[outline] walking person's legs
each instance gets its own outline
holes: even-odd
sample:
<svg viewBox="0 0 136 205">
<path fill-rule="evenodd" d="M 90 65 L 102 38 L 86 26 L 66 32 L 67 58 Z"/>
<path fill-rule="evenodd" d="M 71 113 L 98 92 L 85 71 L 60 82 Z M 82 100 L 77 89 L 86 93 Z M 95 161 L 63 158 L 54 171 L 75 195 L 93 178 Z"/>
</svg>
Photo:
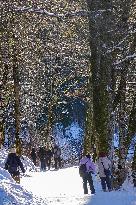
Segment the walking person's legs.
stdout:
<svg viewBox="0 0 136 205">
<path fill-rule="evenodd" d="M 40 164 L 41 172 L 43 169 L 43 161 L 44 160 L 40 159 Z"/>
<path fill-rule="evenodd" d="M 50 171 L 51 162 L 51 158 L 49 158 L 48 161 L 48 168 Z"/>
<path fill-rule="evenodd" d="M 95 189 L 93 183 L 93 181 L 91 173 L 89 173 L 88 172 L 87 177 L 89 184 L 92 195 L 93 194 L 95 193 Z"/>
<path fill-rule="evenodd" d="M 113 190 L 112 189 L 111 182 L 111 178 L 110 177 L 106 177 L 106 183 L 109 191 Z"/>
<path fill-rule="evenodd" d="M 42 159 L 41 162 L 41 170 L 45 171 L 46 169 L 46 164 L 45 159 Z"/>
<path fill-rule="evenodd" d="M 136 179 L 133 179 L 133 182 L 135 188 L 136 186 Z"/>
<path fill-rule="evenodd" d="M 88 194 L 87 181 L 87 177 L 85 175 L 83 178 L 83 186 L 84 194 Z"/>
<path fill-rule="evenodd" d="M 102 177 L 100 178 L 101 180 L 101 184 L 103 191 L 106 191 L 106 177 Z"/>
<path fill-rule="evenodd" d="M 54 158 L 55 165 L 55 169 L 57 169 L 57 158 Z"/>
<path fill-rule="evenodd" d="M 37 159 L 33 158 L 33 162 L 36 167 L 36 160 Z"/>
<path fill-rule="evenodd" d="M 61 158 L 59 156 L 58 160 L 59 168 L 61 168 Z"/>
<path fill-rule="evenodd" d="M 46 160 L 44 158 L 43 163 L 43 168 L 45 172 L 46 169 Z"/>
<path fill-rule="evenodd" d="M 12 177 L 16 182 L 17 183 L 21 184 L 20 183 L 20 176 L 18 175 L 12 175 Z"/>
<path fill-rule="evenodd" d="M 49 170 L 49 158 L 47 156 L 46 160 L 46 164 Z"/>
<path fill-rule="evenodd" d="M 46 164 L 48 168 L 48 170 L 50 170 L 51 160 L 51 158 L 49 156 L 46 160 Z"/>
<path fill-rule="evenodd" d="M 43 160 L 39 161 L 41 162 L 41 170 L 43 170 Z"/>
</svg>

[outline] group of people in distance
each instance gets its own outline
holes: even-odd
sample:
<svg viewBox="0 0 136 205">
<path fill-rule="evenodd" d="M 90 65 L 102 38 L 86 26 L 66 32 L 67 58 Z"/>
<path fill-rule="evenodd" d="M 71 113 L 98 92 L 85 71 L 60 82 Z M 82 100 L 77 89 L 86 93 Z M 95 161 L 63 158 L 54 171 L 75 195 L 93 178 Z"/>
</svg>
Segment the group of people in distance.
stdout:
<svg viewBox="0 0 136 205">
<path fill-rule="evenodd" d="M 99 153 L 99 154 L 97 162 L 98 171 L 96 171 L 96 167 L 94 163 L 91 158 L 91 154 L 87 154 L 80 159 L 79 164 L 79 174 L 80 172 L 80 168 L 84 166 L 85 168 L 84 172 L 82 172 L 83 189 L 84 193 L 84 194 L 88 194 L 88 188 L 87 183 L 89 183 L 91 194 L 95 194 L 96 191 L 93 182 L 92 174 L 94 173 L 99 174 L 99 175 L 101 182 L 102 189 L 105 193 L 105 191 L 111 191 L 112 189 L 111 174 L 111 162 L 105 153 Z M 45 149 L 45 147 L 40 147 L 36 152 L 34 148 L 33 147 L 31 153 L 31 157 L 32 159 L 34 164 L 37 165 L 37 158 L 39 158 L 40 162 L 41 171 L 45 171 L 47 167 L 49 171 L 51 167 L 51 163 L 52 157 L 54 160 L 54 166 L 56 170 L 60 168 L 61 168 L 61 150 L 59 146 L 55 145 L 53 149 L 52 150 L 48 149 Z M 14 180 L 18 183 L 20 183 L 20 169 L 25 174 L 25 170 L 22 162 L 21 161 L 20 157 L 16 152 L 16 148 L 11 148 L 5 162 L 5 167 L 4 167 L 11 175 Z"/>
<path fill-rule="evenodd" d="M 98 171 L 101 182 L 102 190 L 105 192 L 107 188 L 109 190 L 107 191 L 111 191 L 112 190 L 111 181 L 111 176 L 110 172 L 111 168 L 111 162 L 108 158 L 105 153 L 100 153 L 98 159 L 97 163 L 98 167 Z M 80 160 L 79 167 L 84 164 L 86 165 L 86 169 L 83 175 L 82 176 L 83 182 L 83 186 L 84 194 L 88 194 L 88 190 L 87 183 L 89 183 L 89 187 L 90 187 L 91 194 L 95 194 L 95 190 L 93 182 L 92 174 L 96 172 L 95 167 L 95 165 L 91 159 L 91 155 L 89 154 L 87 154 Z"/>
<path fill-rule="evenodd" d="M 35 165 L 37 165 L 36 162 L 37 162 L 37 158 L 39 158 L 40 162 L 41 171 L 45 171 L 47 166 L 49 171 L 50 170 L 51 162 L 52 157 L 54 157 L 54 163 L 55 169 L 57 169 L 61 168 L 61 150 L 59 146 L 55 145 L 53 149 L 52 150 L 48 149 L 45 149 L 45 147 L 40 147 L 37 153 L 36 152 L 34 148 L 32 148 L 31 155 L 32 160 Z M 4 170 L 5 168 L 10 174 L 14 180 L 18 183 L 20 183 L 20 171 L 21 169 L 22 173 L 25 173 L 25 169 L 19 155 L 16 153 L 16 149 L 17 148 L 13 147 L 9 149 L 9 152 L 5 162 Z"/>
<path fill-rule="evenodd" d="M 54 160 L 54 165 L 55 169 L 57 169 L 61 168 L 61 150 L 59 146 L 55 145 L 53 149 L 52 150 L 48 148 L 44 147 L 39 147 L 38 151 L 36 152 L 35 148 L 32 148 L 31 154 L 31 158 L 35 166 L 37 165 L 37 162 L 39 158 L 40 164 L 41 171 L 46 171 L 46 169 L 50 170 L 51 166 L 52 157 Z"/>
</svg>

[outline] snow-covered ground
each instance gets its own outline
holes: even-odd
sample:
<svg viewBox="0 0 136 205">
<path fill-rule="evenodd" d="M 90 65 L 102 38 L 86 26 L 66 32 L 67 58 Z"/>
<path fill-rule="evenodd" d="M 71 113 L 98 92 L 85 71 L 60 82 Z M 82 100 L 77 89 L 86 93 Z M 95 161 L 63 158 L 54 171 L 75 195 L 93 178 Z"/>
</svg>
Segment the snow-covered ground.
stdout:
<svg viewBox="0 0 136 205">
<path fill-rule="evenodd" d="M 96 192 L 95 196 L 90 194 L 86 195 L 83 194 L 82 184 L 82 180 L 79 176 L 78 171 L 78 167 L 64 168 L 56 171 L 52 169 L 52 170 L 44 172 L 40 172 L 38 168 L 33 170 L 34 167 L 30 160 L 25 157 L 23 161 L 27 170 L 25 174 L 21 178 L 21 184 L 19 185 L 15 183 L 6 170 L 3 169 L 4 160 L 7 154 L 5 150 L 2 151 L 0 151 L 0 182 L 1 180 L 0 187 L 0 205 L 136 205 L 136 191 L 128 180 L 124 183 L 122 190 L 118 191 L 107 192 L 103 192 L 102 193 L 99 178 L 93 175 Z"/>
</svg>

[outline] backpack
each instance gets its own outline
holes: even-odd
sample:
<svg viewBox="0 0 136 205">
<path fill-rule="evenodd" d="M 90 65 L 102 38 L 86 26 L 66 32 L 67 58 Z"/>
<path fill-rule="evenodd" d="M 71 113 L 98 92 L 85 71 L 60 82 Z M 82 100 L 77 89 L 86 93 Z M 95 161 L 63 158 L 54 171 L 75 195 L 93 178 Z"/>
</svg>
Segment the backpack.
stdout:
<svg viewBox="0 0 136 205">
<path fill-rule="evenodd" d="M 82 177 L 86 174 L 87 170 L 86 163 L 85 164 L 81 164 L 79 167 L 79 173 L 80 177 Z"/>
</svg>

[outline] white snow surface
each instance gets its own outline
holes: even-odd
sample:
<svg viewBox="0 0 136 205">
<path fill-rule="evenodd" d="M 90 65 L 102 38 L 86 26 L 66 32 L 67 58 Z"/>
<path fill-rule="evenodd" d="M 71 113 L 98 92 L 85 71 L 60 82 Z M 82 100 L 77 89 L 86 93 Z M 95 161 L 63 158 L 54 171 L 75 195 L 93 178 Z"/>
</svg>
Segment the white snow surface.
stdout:
<svg viewBox="0 0 136 205">
<path fill-rule="evenodd" d="M 96 194 L 92 196 L 90 192 L 87 196 L 83 194 L 82 181 L 78 173 L 78 167 L 76 166 L 55 170 L 53 168 L 49 171 L 44 172 L 40 172 L 39 167 L 35 168 L 31 161 L 25 156 L 22 161 L 25 166 L 26 170 L 25 174 L 21 176 L 21 181 L 20 185 L 15 183 L 8 172 L 4 168 L 4 160 L 7 155 L 6 151 L 4 149 L 0 151 L 0 205 L 136 205 L 136 191 L 129 180 L 126 180 L 123 186 L 122 190 L 118 191 L 106 192 L 102 192 L 99 177 L 94 175 L 93 176 Z"/>
</svg>

